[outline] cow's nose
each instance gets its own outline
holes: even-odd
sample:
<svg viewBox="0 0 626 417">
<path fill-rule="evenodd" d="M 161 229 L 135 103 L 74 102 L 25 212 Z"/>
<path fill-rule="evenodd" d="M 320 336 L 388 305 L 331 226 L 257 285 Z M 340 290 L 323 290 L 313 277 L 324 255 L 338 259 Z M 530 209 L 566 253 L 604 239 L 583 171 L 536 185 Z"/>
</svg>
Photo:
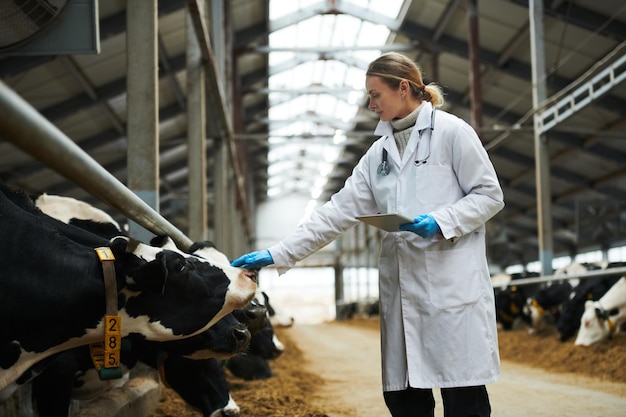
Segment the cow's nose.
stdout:
<svg viewBox="0 0 626 417">
<path fill-rule="evenodd" d="M 251 333 L 257 331 L 261 330 L 265 324 L 265 320 L 267 315 L 267 311 L 266 307 L 258 305 L 245 310 L 244 314 L 245 316 L 247 326 Z"/>
<path fill-rule="evenodd" d="M 251 338 L 251 333 L 247 328 L 243 327 L 237 327 L 233 329 L 233 336 L 236 342 L 237 350 L 240 351 L 244 349 L 249 345 Z"/>
</svg>

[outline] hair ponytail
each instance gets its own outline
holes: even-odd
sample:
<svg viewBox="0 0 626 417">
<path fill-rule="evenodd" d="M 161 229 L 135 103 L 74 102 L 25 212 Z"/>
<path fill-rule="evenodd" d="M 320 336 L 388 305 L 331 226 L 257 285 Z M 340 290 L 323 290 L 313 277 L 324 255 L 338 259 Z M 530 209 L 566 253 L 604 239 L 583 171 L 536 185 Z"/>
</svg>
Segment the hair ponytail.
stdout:
<svg viewBox="0 0 626 417">
<path fill-rule="evenodd" d="M 424 85 L 421 93 L 423 97 L 423 100 L 428 101 L 435 107 L 442 107 L 445 102 L 444 96 L 442 90 L 438 84 L 432 83 L 427 84 L 429 85 Z"/>
</svg>

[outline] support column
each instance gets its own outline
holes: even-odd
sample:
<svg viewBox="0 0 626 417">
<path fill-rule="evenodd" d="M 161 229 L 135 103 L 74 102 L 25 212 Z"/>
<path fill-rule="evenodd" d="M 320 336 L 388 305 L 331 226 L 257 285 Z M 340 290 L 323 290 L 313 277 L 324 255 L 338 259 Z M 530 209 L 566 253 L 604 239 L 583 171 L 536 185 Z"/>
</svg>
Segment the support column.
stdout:
<svg viewBox="0 0 626 417">
<path fill-rule="evenodd" d="M 192 241 L 208 240 L 207 180 L 206 121 L 206 99 L 205 72 L 198 40 L 192 20 L 187 11 L 186 17 L 187 51 L 187 109 L 188 157 L 188 192 L 189 226 L 188 234 Z M 204 20 L 205 11 L 200 8 L 199 12 Z"/>
<path fill-rule="evenodd" d="M 159 143 L 158 114 L 159 104 L 158 89 L 157 0 L 127 0 L 127 131 L 128 145 L 127 159 L 128 175 L 128 187 L 140 198 L 159 213 Z M 147 243 L 154 235 L 133 221 L 129 221 L 129 234 L 134 238 Z"/>
<path fill-rule="evenodd" d="M 470 77 L 470 95 L 471 123 L 475 130 L 479 131 L 482 127 L 482 97 L 481 80 L 480 59 L 479 52 L 480 48 L 479 37 L 478 11 L 477 0 L 467 0 L 468 26 L 468 39 L 469 53 L 470 69 L 469 73 Z"/>
<path fill-rule="evenodd" d="M 546 100 L 546 82 L 543 21 L 543 0 L 529 0 L 529 12 L 532 72 L 532 94 L 534 114 L 534 134 L 536 178 L 537 215 L 539 246 L 539 257 L 542 275 L 552 275 L 552 261 L 553 257 L 551 195 L 549 150 L 547 136 L 540 133 L 541 118 L 537 108 Z"/>
<path fill-rule="evenodd" d="M 228 257 L 233 255 L 228 253 L 227 232 L 226 227 L 228 223 L 228 203 L 230 195 L 228 192 L 228 176 L 229 168 L 228 147 L 224 140 L 216 140 L 215 147 L 214 179 L 213 186 L 215 198 L 214 213 L 213 212 L 214 222 L 214 235 L 215 243 Z"/>
</svg>

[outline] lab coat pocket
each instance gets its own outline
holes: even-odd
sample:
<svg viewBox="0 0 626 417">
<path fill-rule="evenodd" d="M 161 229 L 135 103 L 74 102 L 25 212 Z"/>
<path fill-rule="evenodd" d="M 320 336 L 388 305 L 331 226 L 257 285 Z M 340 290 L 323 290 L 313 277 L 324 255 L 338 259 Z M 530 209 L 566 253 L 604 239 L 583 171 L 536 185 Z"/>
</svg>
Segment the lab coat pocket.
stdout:
<svg viewBox="0 0 626 417">
<path fill-rule="evenodd" d="M 437 308 L 444 309 L 459 307 L 476 303 L 480 297 L 480 285 L 478 269 L 475 254 L 471 249 L 463 248 L 454 250 L 434 251 L 426 251 L 426 268 L 427 286 L 431 303 Z"/>
<path fill-rule="evenodd" d="M 415 195 L 422 205 L 436 207 L 458 200 L 458 192 L 459 188 L 457 179 L 451 167 L 447 165 L 435 165 L 433 164 L 416 169 L 417 176 L 414 183 L 415 191 Z"/>
</svg>

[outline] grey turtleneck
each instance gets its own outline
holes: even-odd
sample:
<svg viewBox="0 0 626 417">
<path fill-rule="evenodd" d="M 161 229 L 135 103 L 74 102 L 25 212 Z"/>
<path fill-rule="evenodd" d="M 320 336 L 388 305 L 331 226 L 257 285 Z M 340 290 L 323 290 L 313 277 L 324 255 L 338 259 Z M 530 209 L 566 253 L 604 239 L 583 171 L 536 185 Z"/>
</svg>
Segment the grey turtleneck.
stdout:
<svg viewBox="0 0 626 417">
<path fill-rule="evenodd" d="M 404 151 L 405 150 L 410 136 L 417 119 L 420 110 L 422 106 L 421 104 L 417 108 L 413 110 L 410 114 L 405 117 L 401 119 L 395 119 L 390 121 L 394 131 L 393 135 L 396 142 L 400 157 L 402 158 Z"/>
</svg>

